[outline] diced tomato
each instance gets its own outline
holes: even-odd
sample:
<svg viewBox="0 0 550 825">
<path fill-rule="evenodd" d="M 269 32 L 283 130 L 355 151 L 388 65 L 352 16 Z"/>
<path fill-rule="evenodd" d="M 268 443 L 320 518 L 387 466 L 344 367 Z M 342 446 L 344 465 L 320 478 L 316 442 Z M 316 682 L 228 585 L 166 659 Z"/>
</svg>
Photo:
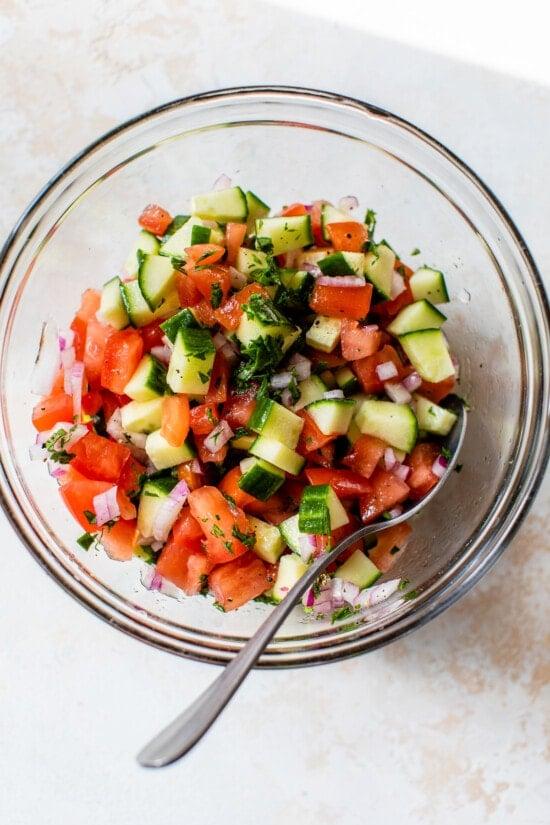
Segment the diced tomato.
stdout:
<svg viewBox="0 0 550 825">
<path fill-rule="evenodd" d="M 190 490 L 194 490 L 203 485 L 203 475 L 192 470 L 188 463 L 178 465 L 177 469 L 178 479 L 186 482 Z"/>
<path fill-rule="evenodd" d="M 221 245 L 206 243 L 208 244 L 197 244 L 190 247 L 185 250 L 189 262 L 195 267 L 208 267 L 219 262 L 225 253 L 225 248 Z"/>
<path fill-rule="evenodd" d="M 231 394 L 225 403 L 223 409 L 223 417 L 228 423 L 233 430 L 235 430 L 240 427 L 246 427 L 256 405 L 256 398 L 257 388 L 254 386 L 240 394 Z"/>
<path fill-rule="evenodd" d="M 390 345 L 385 345 L 382 350 L 368 357 L 352 362 L 351 366 L 362 386 L 365 393 L 372 394 L 377 394 L 383 392 L 383 383 L 379 378 L 376 372 L 376 368 L 380 365 L 387 362 L 392 362 L 397 368 L 398 374 L 394 380 L 399 381 L 405 376 L 407 372 L 396 350 Z"/>
<path fill-rule="evenodd" d="M 406 306 L 412 303 L 414 300 L 409 284 L 409 280 L 414 271 L 398 260 L 396 260 L 394 269 L 404 276 L 404 280 L 405 290 L 392 300 L 388 300 L 375 304 L 372 311 L 384 318 L 391 319 Z"/>
<path fill-rule="evenodd" d="M 350 452 L 342 459 L 342 463 L 351 468 L 356 472 L 367 479 L 371 476 L 379 462 L 381 460 L 388 445 L 382 440 L 370 435 L 361 435 L 355 442 Z"/>
<path fill-rule="evenodd" d="M 241 539 L 251 540 L 254 535 L 251 525 L 242 509 L 231 505 L 217 488 L 210 486 L 204 486 L 190 493 L 188 500 L 192 515 L 196 518 L 202 529 L 205 537 L 205 549 L 209 558 L 217 564 L 231 561 L 247 551 L 248 547 Z"/>
<path fill-rule="evenodd" d="M 131 500 L 139 491 L 140 487 L 140 478 L 145 472 L 145 467 L 132 456 L 124 464 L 118 482 L 117 500 L 121 513 L 122 519 L 131 519 L 136 517 L 136 509 Z"/>
<path fill-rule="evenodd" d="M 135 519 L 127 520 L 121 518 L 110 527 L 102 528 L 101 543 L 110 558 L 119 561 L 128 561 L 133 557 L 134 549 L 136 545 L 137 531 L 137 525 Z"/>
<path fill-rule="evenodd" d="M 107 390 L 101 390 L 102 404 L 102 408 L 105 421 L 108 422 L 115 410 L 122 406 L 119 402 L 119 397 Z"/>
<path fill-rule="evenodd" d="M 241 477 L 242 473 L 238 465 L 228 472 L 222 479 L 219 484 L 219 489 L 223 494 L 232 498 L 235 502 L 237 506 L 246 509 L 249 504 L 254 504 L 257 499 L 241 489 L 238 485 L 238 481 Z"/>
<path fill-rule="evenodd" d="M 101 408 L 103 403 L 103 399 L 101 393 L 95 389 L 82 395 L 82 409 L 84 413 L 90 416 L 96 415 Z"/>
<path fill-rule="evenodd" d="M 79 523 L 86 532 L 96 532 L 100 529 L 86 517 L 85 512 L 94 514 L 93 500 L 95 496 L 104 493 L 114 485 L 110 482 L 93 480 L 85 479 L 87 480 L 72 480 L 61 485 L 59 489 L 64 502 L 67 507 L 73 516 Z"/>
<path fill-rule="evenodd" d="M 284 208 L 281 212 L 281 217 L 301 216 L 307 214 L 307 210 L 304 204 L 300 203 L 294 203 Z"/>
<path fill-rule="evenodd" d="M 213 404 L 201 404 L 194 407 L 190 410 L 190 427 L 195 435 L 208 435 L 215 427 L 220 422 L 219 413 L 217 405 Z"/>
<path fill-rule="evenodd" d="M 250 512 L 260 516 L 271 524 L 278 525 L 295 514 L 299 507 L 305 485 L 303 480 L 295 478 L 288 478 L 278 492 L 265 502 L 262 502 L 263 507 L 258 507 L 256 503 L 248 505 L 246 509 Z"/>
<path fill-rule="evenodd" d="M 384 512 L 392 508 L 406 499 L 409 495 L 409 486 L 390 472 L 377 468 L 370 478 L 372 487 L 371 492 L 361 497 L 359 502 L 361 518 L 364 523 L 372 522 Z"/>
<path fill-rule="evenodd" d="M 72 397 L 63 393 L 57 392 L 43 398 L 33 407 L 32 422 L 35 428 L 40 432 L 46 431 L 50 429 L 57 423 L 63 421 L 68 422 L 72 422 L 73 418 L 73 401 Z"/>
<path fill-rule="evenodd" d="M 330 443 L 317 450 L 311 451 L 307 453 L 308 462 L 325 468 L 333 466 L 335 455 L 335 447 L 334 443 Z"/>
<path fill-rule="evenodd" d="M 369 326 L 360 325 L 357 320 L 343 319 L 341 330 L 341 344 L 342 356 L 348 361 L 355 361 L 370 356 L 377 352 L 380 346 L 382 335 L 380 331 Z"/>
<path fill-rule="evenodd" d="M 108 340 L 105 348 L 101 373 L 101 383 L 104 388 L 118 394 L 123 393 L 125 387 L 137 368 L 143 355 L 143 341 L 138 331 L 133 329 L 127 329 L 113 333 Z"/>
<path fill-rule="evenodd" d="M 53 382 L 51 391 L 51 395 L 55 394 L 64 393 L 64 369 L 59 369 Z"/>
<path fill-rule="evenodd" d="M 394 269 L 397 271 L 408 281 L 414 273 L 414 270 L 403 262 L 398 258 L 395 259 Z"/>
<path fill-rule="evenodd" d="M 209 389 L 205 397 L 206 404 L 213 404 L 224 403 L 228 397 L 228 388 L 230 376 L 230 364 L 219 350 L 216 354 L 209 385 Z"/>
<path fill-rule="evenodd" d="M 347 360 L 343 357 L 339 345 L 333 352 L 327 353 L 310 348 L 306 350 L 306 355 L 313 363 L 316 366 L 323 369 L 333 369 L 347 364 Z"/>
<path fill-rule="evenodd" d="M 334 469 L 312 468 L 306 468 L 305 473 L 311 485 L 322 485 L 329 484 L 337 496 L 343 498 L 356 498 L 362 495 L 370 493 L 371 488 L 370 484 L 365 477 L 352 471 Z"/>
<path fill-rule="evenodd" d="M 455 386 L 455 377 L 452 376 L 437 383 L 432 383 L 423 381 L 418 393 L 437 404 L 453 391 Z"/>
<path fill-rule="evenodd" d="M 235 223 L 229 222 L 226 226 L 226 236 L 227 258 L 227 262 L 232 265 L 235 263 L 239 248 L 243 245 L 246 235 L 247 227 L 246 223 Z"/>
<path fill-rule="evenodd" d="M 267 290 L 259 284 L 254 282 L 245 286 L 234 295 L 235 298 L 241 306 L 248 302 L 252 294 L 259 294 L 269 298 L 269 294 Z"/>
<path fill-rule="evenodd" d="M 356 221 L 343 222 L 330 224 L 326 227 L 334 248 L 336 251 L 357 252 L 362 252 L 364 248 L 364 244 L 368 242 L 368 230 L 365 225 Z"/>
<path fill-rule="evenodd" d="M 201 591 L 206 582 L 206 577 L 215 565 L 200 548 L 194 542 L 182 543 L 177 542 L 172 538 L 167 542 L 162 551 L 157 562 L 156 569 L 157 573 L 185 591 L 189 595 L 196 595 Z"/>
<path fill-rule="evenodd" d="M 227 267 L 217 266 L 211 266 L 211 267 L 192 269 L 189 274 L 202 296 L 208 301 L 213 308 L 216 302 L 214 298 L 216 294 L 212 292 L 214 286 L 222 292 L 219 296 L 218 307 L 222 299 L 226 298 L 231 287 L 230 275 Z"/>
<path fill-rule="evenodd" d="M 202 463 L 214 463 L 218 464 L 224 462 L 227 456 L 228 450 L 228 445 L 226 444 L 215 452 L 209 451 L 204 445 L 204 441 L 207 436 L 195 434 L 195 442 L 199 458 Z"/>
<path fill-rule="evenodd" d="M 383 573 L 388 572 L 393 566 L 397 560 L 400 552 L 404 549 L 412 530 L 409 524 L 403 523 L 389 528 L 376 536 L 377 542 L 375 546 L 368 551 L 369 558 Z"/>
<path fill-rule="evenodd" d="M 125 446 L 98 435 L 94 432 L 90 431 L 67 450 L 75 457 L 71 461 L 72 465 L 90 479 L 114 482 L 118 481 L 125 463 L 131 456 L 130 450 Z"/>
<path fill-rule="evenodd" d="M 407 483 L 411 489 L 410 497 L 415 500 L 421 499 L 437 484 L 439 477 L 431 471 L 433 464 L 440 452 L 440 448 L 436 445 L 432 443 L 423 443 L 417 445 L 413 450 L 408 461 L 411 471 L 407 479 Z"/>
<path fill-rule="evenodd" d="M 297 448 L 296 448 L 299 453 L 304 456 L 313 451 L 318 450 L 336 439 L 337 435 L 333 434 L 329 435 L 325 435 L 317 426 L 313 419 L 304 410 L 297 413 L 304 421 L 304 425 L 301 432 Z"/>
<path fill-rule="evenodd" d="M 312 232 L 315 244 L 317 246 L 323 247 L 328 245 L 323 236 L 322 223 L 322 206 L 326 201 L 319 200 L 314 202 L 313 201 L 311 212 L 311 220 Z"/>
<path fill-rule="evenodd" d="M 219 324 L 225 329 L 229 331 L 233 331 L 237 329 L 243 314 L 241 306 L 234 296 L 233 296 L 227 300 L 224 300 L 218 309 L 214 310 L 213 314 Z"/>
<path fill-rule="evenodd" d="M 173 395 L 164 397 L 162 405 L 161 434 L 169 444 L 175 447 L 181 446 L 187 437 L 190 427 L 190 414 L 189 401 L 187 395 Z"/>
<path fill-rule="evenodd" d="M 175 541 L 181 544 L 195 540 L 203 540 L 203 532 L 199 523 L 192 514 L 189 506 L 185 505 L 182 509 L 180 514 L 172 529 L 172 534 Z"/>
<path fill-rule="evenodd" d="M 108 340 L 116 332 L 113 327 L 102 324 L 93 317 L 87 323 L 83 359 L 88 380 L 92 387 L 97 387 L 100 383 L 105 352 Z"/>
<path fill-rule="evenodd" d="M 101 295 L 97 290 L 89 289 L 83 293 L 80 307 L 76 315 L 71 324 L 71 328 L 75 334 L 74 347 L 77 360 L 83 360 L 87 325 L 89 320 L 94 317 L 100 306 Z"/>
<path fill-rule="evenodd" d="M 269 514 L 273 512 L 279 512 L 286 511 L 287 507 L 287 503 L 281 494 L 277 492 L 264 502 L 256 499 L 252 502 L 246 505 L 247 512 L 264 519 L 269 520 Z"/>
<path fill-rule="evenodd" d="M 187 273 L 177 273 L 177 286 L 179 301 L 182 307 L 193 307 L 200 302 L 202 297 L 193 280 Z"/>
<path fill-rule="evenodd" d="M 155 235 L 160 236 L 164 235 L 169 226 L 172 222 L 172 217 L 168 211 L 156 204 L 149 204 L 142 212 L 138 219 L 138 223 L 145 229 Z"/>
<path fill-rule="evenodd" d="M 217 311 L 213 309 L 209 301 L 202 300 L 194 306 L 194 313 L 197 320 L 205 326 L 212 327 L 218 322 L 216 315 Z"/>
<path fill-rule="evenodd" d="M 216 600 L 226 612 L 235 609 L 259 596 L 271 587 L 274 581 L 274 575 L 271 569 L 258 558 L 251 550 L 243 555 L 235 561 L 216 567 L 209 576 L 209 584 Z"/>
<path fill-rule="evenodd" d="M 155 322 L 141 328 L 139 331 L 143 341 L 143 346 L 144 352 L 149 352 L 153 347 L 162 346 L 163 342 L 164 332 L 160 326 L 160 323 Z"/>
<path fill-rule="evenodd" d="M 366 317 L 369 311 L 372 297 L 372 284 L 356 287 L 340 287 L 326 286 L 316 283 L 309 301 L 311 308 L 318 314 L 333 317 L 351 318 L 358 320 Z"/>
</svg>

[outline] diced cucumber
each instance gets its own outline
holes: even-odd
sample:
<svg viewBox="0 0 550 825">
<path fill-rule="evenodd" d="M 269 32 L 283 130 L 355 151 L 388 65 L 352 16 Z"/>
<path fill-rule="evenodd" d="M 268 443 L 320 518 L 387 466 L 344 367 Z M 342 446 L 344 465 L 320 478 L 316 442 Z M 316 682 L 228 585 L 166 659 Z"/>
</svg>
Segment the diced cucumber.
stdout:
<svg viewBox="0 0 550 825">
<path fill-rule="evenodd" d="M 224 238 L 223 232 L 218 228 L 213 228 L 207 227 L 203 220 L 196 216 L 191 216 L 188 221 L 170 236 L 160 247 L 159 254 L 171 257 L 176 257 L 185 260 L 186 256 L 185 250 L 193 245 L 193 238 L 198 236 L 193 234 L 196 227 L 208 228 L 210 231 L 208 242 L 215 244 L 219 244 L 223 242 Z"/>
<path fill-rule="evenodd" d="M 256 434 L 252 435 L 244 435 L 233 438 L 230 442 L 232 448 L 239 450 L 249 451 L 256 438 Z"/>
<path fill-rule="evenodd" d="M 396 257 L 394 252 L 387 246 L 382 243 L 375 246 L 366 256 L 364 273 L 369 281 L 372 283 L 380 297 L 387 301 L 391 298 L 393 275 Z"/>
<path fill-rule="evenodd" d="M 157 398 L 149 401 L 133 401 L 125 405 L 121 409 L 121 421 L 123 430 L 131 432 L 149 433 L 161 428 L 162 419 L 162 398 Z"/>
<path fill-rule="evenodd" d="M 167 382 L 174 393 L 185 393 L 193 395 L 205 395 L 208 391 L 216 351 L 210 333 L 205 329 L 197 329 L 180 327 L 177 334 L 169 364 L 167 378 Z"/>
<path fill-rule="evenodd" d="M 141 261 L 138 273 L 138 281 L 140 289 L 150 309 L 154 312 L 160 305 L 162 301 L 174 286 L 176 273 L 172 265 L 171 259 L 160 255 L 144 255 Z"/>
<path fill-rule="evenodd" d="M 163 243 L 167 240 L 189 220 L 191 216 L 179 214 L 175 215 L 171 223 L 168 227 L 162 239 Z"/>
<path fill-rule="evenodd" d="M 290 549 L 297 553 L 300 553 L 300 540 L 301 534 L 298 525 L 299 516 L 296 514 L 280 523 L 278 528 L 284 541 Z"/>
<path fill-rule="evenodd" d="M 431 329 L 411 332 L 399 337 L 399 341 L 405 353 L 415 369 L 423 379 L 431 383 L 437 383 L 451 377 L 455 374 L 455 370 L 444 335 L 439 329 Z"/>
<path fill-rule="evenodd" d="M 349 519 L 345 510 L 330 485 L 314 485 L 304 488 L 298 514 L 298 527 L 300 532 L 321 535 L 330 535 L 331 532 L 348 523 Z"/>
<path fill-rule="evenodd" d="M 365 261 L 365 256 L 363 253 L 338 251 L 340 252 L 335 252 L 320 260 L 318 264 L 324 275 L 331 276 L 359 276 L 364 277 Z"/>
<path fill-rule="evenodd" d="M 362 434 L 366 434 L 378 437 L 386 442 L 391 446 L 409 453 L 413 448 L 416 442 L 418 433 L 418 423 L 413 411 L 407 404 L 397 404 L 393 402 L 370 399 L 362 402 L 355 418 L 356 423 Z"/>
<path fill-rule="evenodd" d="M 342 321 L 338 318 L 332 318 L 325 316 L 318 315 L 310 328 L 306 333 L 306 343 L 313 348 L 320 351 L 329 353 L 333 351 L 337 345 L 340 339 Z"/>
<path fill-rule="evenodd" d="M 276 580 L 272 590 L 273 598 L 275 602 L 281 602 L 292 588 L 300 579 L 307 570 L 307 566 L 297 554 L 287 554 L 280 557 Z"/>
<path fill-rule="evenodd" d="M 136 401 L 147 401 L 164 395 L 166 391 L 166 368 L 159 361 L 149 354 L 145 354 L 141 360 L 136 370 L 127 384 L 124 389 L 124 394 Z"/>
<path fill-rule="evenodd" d="M 160 325 L 168 339 L 174 344 L 179 328 L 200 328 L 201 326 L 197 320 L 191 308 L 184 308 L 169 318 Z"/>
<path fill-rule="evenodd" d="M 291 449 L 296 447 L 304 422 L 300 417 L 280 404 L 268 398 L 264 398 L 257 403 L 254 411 L 249 421 L 248 426 L 257 433 L 270 438 L 276 439 Z"/>
<path fill-rule="evenodd" d="M 284 542 L 278 528 L 266 522 L 249 515 L 247 517 L 253 527 L 256 540 L 252 550 L 262 559 L 270 564 L 276 564 L 284 549 Z"/>
<path fill-rule="evenodd" d="M 270 242 L 272 254 L 276 255 L 311 245 L 313 241 L 311 226 L 311 220 L 309 215 L 301 215 L 301 216 L 262 218 L 256 220 L 255 231 L 258 245 L 258 239 L 266 239 Z"/>
<path fill-rule="evenodd" d="M 149 458 L 157 470 L 161 470 L 170 468 L 190 460 L 194 458 L 195 452 L 191 446 L 185 441 L 181 446 L 173 447 L 163 436 L 160 430 L 156 430 L 148 435 L 146 440 L 145 449 Z"/>
<path fill-rule="evenodd" d="M 293 405 L 292 410 L 296 412 L 302 409 L 310 403 L 317 400 L 321 399 L 327 388 L 324 382 L 317 375 L 313 375 L 308 378 L 298 383 L 298 389 L 300 392 L 300 396 L 297 402 Z"/>
<path fill-rule="evenodd" d="M 240 247 L 237 254 L 235 266 L 242 274 L 246 275 L 248 279 L 254 280 L 268 272 L 272 266 L 268 255 L 260 250 L 250 249 L 244 247 Z"/>
<path fill-rule="evenodd" d="M 449 297 L 444 276 L 442 272 L 423 265 L 411 277 L 409 281 L 409 286 L 415 301 L 426 299 L 433 304 L 445 303 L 449 301 Z"/>
<path fill-rule="evenodd" d="M 362 434 L 354 417 L 349 426 L 348 430 L 346 434 L 348 441 L 353 445 L 358 439 Z"/>
<path fill-rule="evenodd" d="M 388 332 L 396 336 L 403 335 L 417 330 L 436 329 L 440 328 L 446 320 L 446 316 L 439 311 L 427 299 L 423 299 L 410 304 L 403 308 L 388 327 Z"/>
<path fill-rule="evenodd" d="M 355 375 L 349 367 L 340 367 L 335 374 L 336 382 L 339 388 L 343 390 L 346 395 L 356 392 L 359 388 L 359 383 Z"/>
<path fill-rule="evenodd" d="M 313 402 L 306 407 L 306 410 L 323 434 L 328 435 L 336 434 L 343 435 L 347 432 L 353 416 L 355 405 L 354 399 L 331 398 L 329 399 L 321 399 Z"/>
<path fill-rule="evenodd" d="M 274 300 L 276 305 L 282 309 L 287 309 L 293 312 L 303 313 L 304 307 L 308 304 L 309 298 L 314 281 L 313 276 L 309 272 L 302 270 L 282 269 L 278 272 L 282 284 L 277 289 Z"/>
<path fill-rule="evenodd" d="M 244 306 L 244 312 L 235 334 L 242 348 L 246 349 L 251 343 L 259 338 L 268 337 L 282 339 L 282 352 L 286 351 L 297 339 L 301 331 L 287 320 L 274 305 L 270 299 L 258 294 L 253 294 Z"/>
<path fill-rule="evenodd" d="M 341 565 L 335 571 L 335 577 L 354 584 L 361 589 L 371 586 L 381 577 L 382 573 L 366 555 L 362 550 L 358 549 Z"/>
<path fill-rule="evenodd" d="M 238 486 L 243 490 L 261 501 L 265 501 L 271 497 L 281 486 L 284 482 L 285 476 L 281 469 L 262 459 L 256 459 L 238 480 Z"/>
<path fill-rule="evenodd" d="M 124 267 L 126 274 L 133 277 L 137 275 L 139 267 L 139 263 L 141 256 L 137 253 L 148 254 L 157 254 L 160 244 L 157 238 L 151 233 L 145 230 L 141 230 L 126 260 Z"/>
<path fill-rule="evenodd" d="M 454 413 L 419 395 L 414 396 L 416 414 L 419 428 L 424 431 L 442 436 L 448 435 L 456 422 L 457 417 Z"/>
<path fill-rule="evenodd" d="M 323 204 L 321 208 L 321 223 L 323 235 L 325 241 L 330 241 L 330 236 L 327 227 L 329 224 L 353 221 L 353 219 L 349 213 L 338 209 L 331 204 Z"/>
<path fill-rule="evenodd" d="M 114 277 L 103 286 L 99 311 L 101 318 L 111 326 L 120 331 L 129 324 L 129 318 L 122 297 L 120 288 L 121 284 L 120 278 Z"/>
<path fill-rule="evenodd" d="M 159 509 L 168 495 L 176 484 L 176 480 L 171 478 L 160 478 L 147 481 L 143 486 L 139 502 L 137 524 L 139 534 L 143 537 L 149 539 L 153 538 L 153 524 Z"/>
<path fill-rule="evenodd" d="M 269 214 L 270 208 L 267 204 L 260 199 L 256 194 L 249 190 L 245 194 L 248 210 L 248 214 L 249 218 L 258 218 L 265 217 Z"/>
<path fill-rule="evenodd" d="M 179 307 L 179 300 L 177 291 L 171 292 L 163 301 L 155 312 L 152 312 L 141 292 L 138 281 L 134 280 L 129 282 L 120 284 L 120 290 L 122 299 L 131 324 L 135 327 L 140 327 L 145 326 L 151 323 L 155 320 L 164 318 L 176 311 Z"/>
<path fill-rule="evenodd" d="M 319 375 L 322 381 L 326 384 L 327 390 L 332 390 L 336 388 L 337 384 L 336 379 L 334 374 L 331 370 L 327 369 L 322 371 Z"/>
<path fill-rule="evenodd" d="M 217 190 L 194 196 L 191 200 L 192 213 L 203 219 L 213 220 L 221 223 L 236 222 L 245 222 L 248 215 L 247 198 L 239 186 L 221 190 Z"/>
<path fill-rule="evenodd" d="M 305 459 L 288 447 L 275 439 L 260 435 L 255 441 L 250 450 L 251 454 L 266 461 L 283 470 L 293 475 L 298 475 L 301 471 L 305 462 Z"/>
<path fill-rule="evenodd" d="M 211 227 L 205 227 L 196 225 L 192 227 L 191 236 L 191 245 L 204 244 L 209 243 L 211 235 Z"/>
</svg>

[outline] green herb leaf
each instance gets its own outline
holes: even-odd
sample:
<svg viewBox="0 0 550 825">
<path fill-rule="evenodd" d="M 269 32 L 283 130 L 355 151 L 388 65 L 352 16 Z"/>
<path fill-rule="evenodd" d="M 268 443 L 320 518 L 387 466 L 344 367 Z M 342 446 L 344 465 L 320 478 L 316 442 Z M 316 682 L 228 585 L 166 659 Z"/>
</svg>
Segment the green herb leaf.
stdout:
<svg viewBox="0 0 550 825">
<path fill-rule="evenodd" d="M 223 295 L 221 286 L 219 282 L 215 282 L 211 285 L 210 298 L 210 302 L 213 309 L 218 309 L 222 301 Z"/>
<path fill-rule="evenodd" d="M 254 533 L 245 533 L 241 531 L 237 524 L 234 524 L 232 531 L 232 535 L 246 546 L 250 548 L 254 547 L 256 541 L 256 537 Z"/>
<path fill-rule="evenodd" d="M 96 524 L 96 514 L 88 510 L 84 510 L 83 513 L 85 517 L 90 524 Z"/>
<path fill-rule="evenodd" d="M 334 623 L 337 621 L 347 618 L 355 614 L 354 610 L 350 605 L 346 605 L 334 611 L 331 616 L 331 622 Z"/>
<path fill-rule="evenodd" d="M 77 540 L 77 544 L 85 550 L 87 551 L 95 541 L 95 537 L 91 534 L 86 532 L 80 536 Z"/>
</svg>

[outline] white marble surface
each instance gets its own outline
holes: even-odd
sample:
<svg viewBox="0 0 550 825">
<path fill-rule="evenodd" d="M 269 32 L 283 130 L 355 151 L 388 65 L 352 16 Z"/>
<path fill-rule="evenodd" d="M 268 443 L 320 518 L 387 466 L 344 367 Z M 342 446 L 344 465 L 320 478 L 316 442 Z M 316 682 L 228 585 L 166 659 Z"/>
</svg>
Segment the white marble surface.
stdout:
<svg viewBox="0 0 550 825">
<path fill-rule="evenodd" d="M 474 591 L 430 625 L 386 649 L 342 664 L 299 671 L 253 673 L 231 708 L 189 759 L 163 772 L 145 772 L 137 768 L 132 755 L 154 731 L 208 684 L 218 670 L 161 653 L 119 634 L 82 609 L 43 574 L 0 515 L 0 534 L 5 573 L 0 579 L 0 821 L 9 825 L 180 823 L 278 824 L 284 821 L 327 825 L 341 818 L 352 825 L 366 821 L 467 825 L 544 825 L 550 809 L 550 718 L 548 488 L 502 560 Z M 470 31 L 474 21 L 457 17 L 458 4 L 444 4 L 431 25 L 433 47 L 425 51 L 406 43 L 424 43 L 401 26 L 396 39 L 381 15 L 374 25 L 354 1 L 338 3 L 338 20 L 329 4 L 305 2 L 303 16 L 287 3 L 154 0 L 150 2 L 62 0 L 0 0 L 0 140 L 0 231 L 4 235 L 35 191 L 77 150 L 117 122 L 159 103 L 195 91 L 243 83 L 289 83 L 331 89 L 370 100 L 410 118 L 456 151 L 493 187 L 518 222 L 543 273 L 550 268 L 548 220 L 550 205 L 547 140 L 550 129 L 550 92 L 547 86 L 471 64 L 468 50 L 449 49 L 452 59 L 438 53 L 437 30 L 444 47 L 454 26 Z M 523 47 L 526 57 L 521 77 L 548 77 L 548 62 L 528 60 L 529 44 L 508 41 L 498 27 L 486 28 L 493 52 Z"/>
</svg>

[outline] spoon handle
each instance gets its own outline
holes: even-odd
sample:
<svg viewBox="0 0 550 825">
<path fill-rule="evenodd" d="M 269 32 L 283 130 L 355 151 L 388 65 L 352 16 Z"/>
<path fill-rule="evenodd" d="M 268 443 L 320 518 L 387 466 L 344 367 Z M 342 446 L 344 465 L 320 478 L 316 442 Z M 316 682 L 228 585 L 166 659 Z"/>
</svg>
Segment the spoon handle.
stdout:
<svg viewBox="0 0 550 825">
<path fill-rule="evenodd" d="M 143 767 L 162 767 L 185 755 L 207 731 L 227 704 L 289 613 L 306 590 L 333 560 L 360 537 L 383 531 L 388 525 L 383 523 L 370 525 L 347 537 L 330 552 L 322 555 L 313 563 L 280 603 L 274 609 L 260 627 L 212 684 L 184 711 L 142 749 L 137 758 Z"/>
</svg>

